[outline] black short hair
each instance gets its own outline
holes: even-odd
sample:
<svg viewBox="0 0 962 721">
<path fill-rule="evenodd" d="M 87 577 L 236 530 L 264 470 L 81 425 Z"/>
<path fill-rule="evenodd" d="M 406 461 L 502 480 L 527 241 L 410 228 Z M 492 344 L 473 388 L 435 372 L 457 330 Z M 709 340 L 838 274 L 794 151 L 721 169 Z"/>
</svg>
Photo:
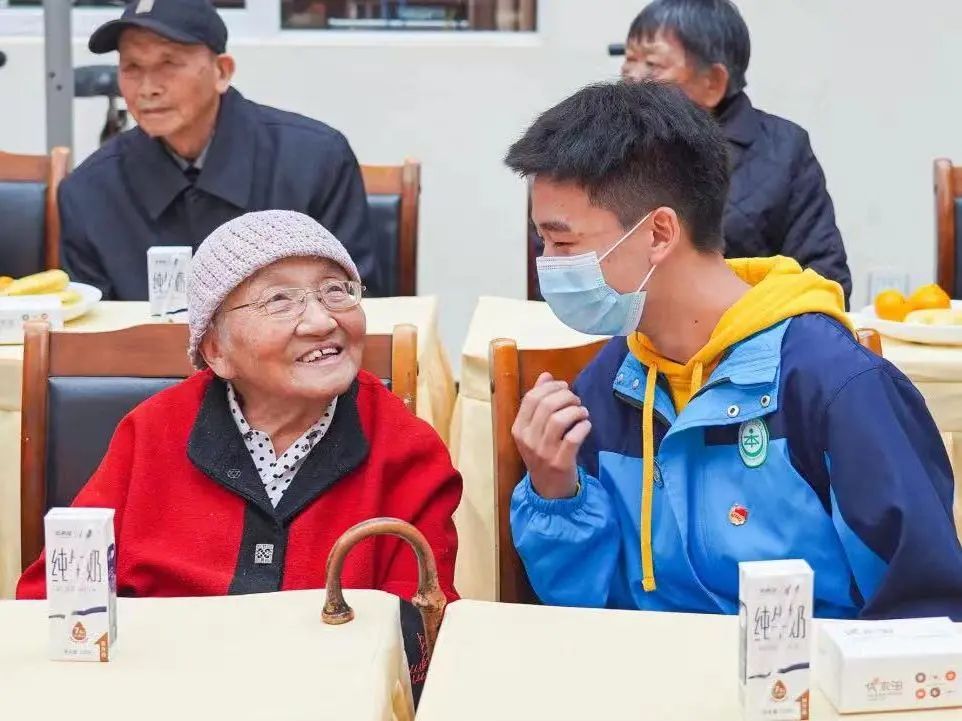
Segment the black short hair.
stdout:
<svg viewBox="0 0 962 721">
<path fill-rule="evenodd" d="M 651 39 L 660 31 L 673 34 L 678 40 L 688 56 L 704 68 L 719 62 L 727 68 L 730 76 L 727 96 L 734 95 L 745 88 L 751 49 L 749 30 L 739 11 L 731 0 L 654 0 L 642 10 L 632 23 L 628 35 L 628 40 Z"/>
<path fill-rule="evenodd" d="M 504 162 L 513 170 L 525 177 L 542 175 L 559 182 L 573 182 L 585 189 L 593 205 L 613 211 L 626 231 L 656 207 L 671 206 L 688 229 L 695 247 L 702 251 L 718 251 L 724 247 L 721 225 L 729 184 L 728 152 L 726 142 L 717 123 L 673 85 L 647 81 L 638 83 L 621 82 L 597 84 L 585 88 L 544 113 L 510 149 Z"/>
</svg>

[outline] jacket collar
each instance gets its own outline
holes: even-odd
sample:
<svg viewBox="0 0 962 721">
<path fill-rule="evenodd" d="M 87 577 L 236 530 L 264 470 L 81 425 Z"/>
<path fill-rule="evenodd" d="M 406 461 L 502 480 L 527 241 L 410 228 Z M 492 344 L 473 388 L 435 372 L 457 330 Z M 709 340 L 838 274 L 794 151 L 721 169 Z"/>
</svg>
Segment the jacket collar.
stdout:
<svg viewBox="0 0 962 721">
<path fill-rule="evenodd" d="M 740 342 L 732 347 L 716 368 L 706 385 L 722 380 L 726 380 L 736 385 L 749 386 L 770 383 L 775 379 L 781 364 L 781 350 L 783 338 L 790 320 L 786 320 L 768 328 Z"/>
<path fill-rule="evenodd" d="M 357 405 L 358 384 L 356 380 L 344 395 L 339 397 L 334 418 L 324 439 L 313 448 L 276 508 L 272 506 L 254 463 L 230 414 L 225 382 L 215 377 L 208 386 L 188 442 L 188 457 L 202 471 L 216 482 L 242 498 L 282 524 L 286 524 L 321 494 L 361 465 L 369 453 L 369 444 L 361 426 Z"/>
<path fill-rule="evenodd" d="M 790 318 L 732 346 L 703 386 L 680 415 L 676 416 L 669 393 L 660 384 L 656 392 L 654 411 L 671 424 L 673 433 L 695 425 L 721 425 L 749 420 L 754 417 L 774 412 L 778 404 L 777 391 L 781 362 L 781 351 L 784 335 L 790 323 Z M 629 352 L 618 371 L 613 384 L 615 394 L 640 407 L 643 403 L 647 368 Z M 729 415 L 732 408 L 737 408 L 736 415 Z"/>
<path fill-rule="evenodd" d="M 216 196 L 242 210 L 248 207 L 254 175 L 254 152 L 239 152 L 238 148 L 251 148 L 254 142 L 256 124 L 252 105 L 232 87 L 222 98 L 213 138 L 207 152 L 203 168 L 194 187 L 211 195 Z M 191 185 L 160 140 L 148 137 L 139 127 L 130 131 L 130 141 L 123 154 L 122 164 L 127 181 L 142 202 L 150 218 L 156 221 L 178 196 Z"/>
<path fill-rule="evenodd" d="M 744 92 L 740 92 L 725 100 L 716 110 L 716 117 L 721 126 L 726 139 L 743 148 L 750 146 L 754 142 L 760 131 L 760 123 L 756 112 L 748 96 Z"/>
<path fill-rule="evenodd" d="M 616 374 L 613 386 L 613 390 L 616 396 L 639 408 L 643 408 L 647 368 L 629 351 Z M 675 408 L 669 391 L 663 377 L 660 377 L 655 394 L 654 412 L 668 424 L 674 423 L 676 416 Z"/>
</svg>

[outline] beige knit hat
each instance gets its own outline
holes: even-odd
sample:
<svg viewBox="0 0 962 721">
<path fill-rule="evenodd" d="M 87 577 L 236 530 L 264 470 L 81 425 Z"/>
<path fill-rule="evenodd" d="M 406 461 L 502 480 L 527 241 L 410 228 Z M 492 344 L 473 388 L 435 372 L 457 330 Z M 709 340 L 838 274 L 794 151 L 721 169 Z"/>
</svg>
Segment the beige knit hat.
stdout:
<svg viewBox="0 0 962 721">
<path fill-rule="evenodd" d="M 326 258 L 340 265 L 350 278 L 360 282 L 359 273 L 347 250 L 330 232 L 311 217 L 294 211 L 270 210 L 249 213 L 229 221 L 212 232 L 201 244 L 191 262 L 187 285 L 188 317 L 190 336 L 188 354 L 195 368 L 202 369 L 207 367 L 199 352 L 199 347 L 215 313 L 228 294 L 254 273 L 278 260 L 290 257 Z"/>
</svg>

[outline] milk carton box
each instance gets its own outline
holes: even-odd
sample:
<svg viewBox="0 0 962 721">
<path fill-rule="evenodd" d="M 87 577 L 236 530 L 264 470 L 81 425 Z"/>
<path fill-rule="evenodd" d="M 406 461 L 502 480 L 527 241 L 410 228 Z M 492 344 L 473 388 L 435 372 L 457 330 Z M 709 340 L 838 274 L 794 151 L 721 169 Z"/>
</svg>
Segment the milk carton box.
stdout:
<svg viewBox="0 0 962 721">
<path fill-rule="evenodd" d="M 155 246 L 148 249 L 148 277 L 150 312 L 152 316 L 164 317 L 183 312 L 187 310 L 186 283 L 193 249 L 186 246 Z"/>
<path fill-rule="evenodd" d="M 0 297 L 0 344 L 23 344 L 24 336 L 23 325 L 29 321 L 47 321 L 53 330 L 59 330 L 63 328 L 63 309 L 59 297 L 55 295 L 39 295 L 35 296 Z"/>
<path fill-rule="evenodd" d="M 931 709 L 962 706 L 962 636 L 949 618 L 875 621 L 840 621 L 820 623 L 817 677 L 824 693 L 840 713 L 869 713 Z"/>
<path fill-rule="evenodd" d="M 52 660 L 62 660 L 105 662 L 110 659 L 110 649 L 117 636 L 116 613 L 116 550 L 113 525 L 114 513 L 113 509 L 77 508 L 54 508 L 45 517 L 46 575 L 49 612 L 49 655 Z"/>
<path fill-rule="evenodd" d="M 739 562 L 739 653 L 740 697 L 745 721 L 803 721 L 809 719 L 813 588 L 813 571 L 804 560 Z"/>
</svg>

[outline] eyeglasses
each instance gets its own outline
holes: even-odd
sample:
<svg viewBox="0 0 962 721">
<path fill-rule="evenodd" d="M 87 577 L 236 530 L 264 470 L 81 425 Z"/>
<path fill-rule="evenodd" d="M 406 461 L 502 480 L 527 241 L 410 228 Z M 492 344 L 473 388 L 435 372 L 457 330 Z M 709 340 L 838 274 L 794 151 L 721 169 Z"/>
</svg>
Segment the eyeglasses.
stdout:
<svg viewBox="0 0 962 721">
<path fill-rule="evenodd" d="M 351 280 L 328 279 L 322 282 L 317 289 L 298 288 L 276 289 L 267 289 L 258 300 L 228 309 L 229 312 L 245 308 L 252 308 L 258 312 L 271 318 L 284 319 L 300 317 L 306 309 L 308 296 L 313 295 L 328 311 L 335 312 L 347 311 L 359 305 L 365 288 L 361 283 Z"/>
</svg>

